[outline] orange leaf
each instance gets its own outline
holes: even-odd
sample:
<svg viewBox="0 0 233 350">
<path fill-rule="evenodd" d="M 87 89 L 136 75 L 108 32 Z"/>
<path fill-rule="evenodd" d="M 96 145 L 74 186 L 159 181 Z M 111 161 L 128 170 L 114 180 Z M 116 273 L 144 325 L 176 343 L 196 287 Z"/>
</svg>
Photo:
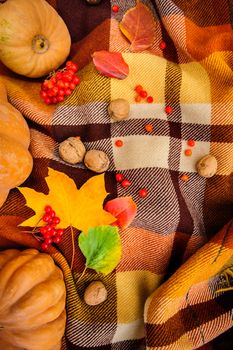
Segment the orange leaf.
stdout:
<svg viewBox="0 0 233 350">
<path fill-rule="evenodd" d="M 19 191 L 25 196 L 27 206 L 28 206 L 34 210 L 35 215 L 23 222 L 18 226 L 26 226 L 35 227 L 44 213 L 44 207 L 47 205 L 51 205 L 56 213 L 61 219 L 59 227 L 65 228 L 69 226 L 75 227 L 82 231 L 87 231 L 89 227 L 93 227 L 101 225 L 107 225 L 112 223 L 116 220 L 112 215 L 103 209 L 103 202 L 107 194 L 104 182 L 104 174 L 91 177 L 80 189 L 77 189 L 75 182 L 65 174 L 49 168 L 49 173 L 46 180 L 49 190 L 48 196 L 27 187 L 18 187 Z"/>
<path fill-rule="evenodd" d="M 137 213 L 137 206 L 136 204 L 131 197 L 120 197 L 109 201 L 105 204 L 104 209 L 112 214 L 112 215 L 118 220 L 111 225 L 122 227 L 120 228 L 125 228 L 129 226 L 135 217 Z"/>
<path fill-rule="evenodd" d="M 154 41 L 155 35 L 155 23 L 153 15 L 149 8 L 145 5 L 140 2 L 135 7 L 127 11 L 124 16 L 119 26 L 121 31 L 127 38 L 131 43 L 131 47 L 130 45 L 131 50 L 135 52 L 139 52 L 151 47 Z"/>
<path fill-rule="evenodd" d="M 128 76 L 129 72 L 129 68 L 127 64 L 124 60 L 122 54 L 118 52 L 110 52 L 103 50 L 95 52 L 92 54 L 93 62 L 97 70 L 103 75 L 109 77 L 113 77 L 119 79 L 124 79 Z"/>
</svg>

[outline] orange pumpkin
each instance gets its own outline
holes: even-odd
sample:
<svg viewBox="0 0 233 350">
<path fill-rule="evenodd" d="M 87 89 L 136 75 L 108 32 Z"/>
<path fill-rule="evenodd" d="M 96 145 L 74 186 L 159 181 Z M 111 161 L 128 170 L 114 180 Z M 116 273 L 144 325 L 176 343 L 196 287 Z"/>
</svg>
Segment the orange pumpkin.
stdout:
<svg viewBox="0 0 233 350">
<path fill-rule="evenodd" d="M 16 73 L 30 77 L 40 77 L 47 74 L 53 70 L 55 70 L 64 62 L 70 51 L 71 41 L 69 32 L 63 20 L 49 3 L 44 0 L 7 0 L 0 5 L 0 60 L 9 68 Z"/>
<path fill-rule="evenodd" d="M 25 120 L 20 112 L 7 101 L 6 89 L 2 83 L 0 85 L 0 207 L 2 206 L 6 199 L 10 190 L 24 182 L 31 172 L 33 164 L 32 156 L 28 150 L 30 139 L 29 129 Z"/>
<path fill-rule="evenodd" d="M 34 249 L 27 249 L 23 251 L 11 249 L 0 252 L 0 350 L 59 350 L 61 345 L 61 340 L 65 330 L 66 316 L 65 308 L 66 292 L 62 271 L 55 265 L 53 259 L 48 254 L 42 253 Z"/>
</svg>

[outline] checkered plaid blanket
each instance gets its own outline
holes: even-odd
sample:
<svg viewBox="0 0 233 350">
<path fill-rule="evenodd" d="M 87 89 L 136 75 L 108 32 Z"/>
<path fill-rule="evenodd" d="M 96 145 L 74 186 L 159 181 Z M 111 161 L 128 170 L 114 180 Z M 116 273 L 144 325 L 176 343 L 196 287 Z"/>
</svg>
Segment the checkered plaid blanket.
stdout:
<svg viewBox="0 0 233 350">
<path fill-rule="evenodd" d="M 17 77 L 1 65 L 1 75 L 7 87 L 9 100 L 24 115 L 31 129 L 31 143 L 30 150 L 34 159 L 33 171 L 24 185 L 43 192 L 47 190 L 45 180 L 49 167 L 63 172 L 73 178 L 79 188 L 88 178 L 94 176 L 92 172 L 79 165 L 72 166 L 64 163 L 58 155 L 58 144 L 68 137 L 79 135 L 87 149 L 95 148 L 105 151 L 110 159 L 110 167 L 105 176 L 108 199 L 118 196 L 132 196 L 138 206 L 138 214 L 130 227 L 121 231 L 123 250 L 122 260 L 114 272 L 104 277 L 90 271 L 77 283 L 84 266 L 84 260 L 77 246 L 73 271 L 69 270 L 72 248 L 69 238 L 65 238 L 58 250 L 52 249 L 52 256 L 63 270 L 67 289 L 67 310 L 68 318 L 65 336 L 63 340 L 63 350 L 97 349 L 102 350 L 151 350 L 232 349 L 233 304 L 232 291 L 217 292 L 233 281 L 226 273 L 233 264 L 233 193 L 232 188 L 233 140 L 233 72 L 233 5 L 231 0 L 142 0 L 154 14 L 156 35 L 155 42 L 149 50 L 138 53 L 130 52 L 129 43 L 119 30 L 119 22 L 126 11 L 135 5 L 135 1 L 103 1 L 97 6 L 88 6 L 85 0 L 50 1 L 66 22 L 72 38 L 70 58 L 80 66 L 81 85 L 64 102 L 55 106 L 46 106 L 39 96 L 41 81 Z M 13 188 L 0 212 L 0 243 L 2 248 L 13 247 L 39 247 L 37 242 L 31 235 L 23 234 L 15 227 L 31 214 L 18 190 Z M 93 66 L 91 54 L 97 50 L 120 51 L 130 68 L 130 75 L 124 80 L 111 79 L 100 75 Z M 94 308 L 83 303 L 83 293 L 88 281 L 102 280 L 108 291 L 109 296 L 106 302 Z M 109 101 L 120 97 L 127 98 L 131 105 L 131 118 L 119 123 L 111 121 L 107 112 Z M 204 155 L 211 153 L 219 160 L 217 174 L 209 180 L 198 175 L 195 168 L 196 161 Z M 134 102 L 136 84 L 143 85 L 154 98 L 154 104 Z M 115 174 L 118 170 L 133 182 L 127 190 L 115 182 Z M 194 139 L 196 143 L 192 157 L 185 157 L 184 152 L 188 139 Z M 143 199 L 138 196 L 138 188 L 148 188 L 149 196 Z M 173 113 L 167 115 L 164 111 L 165 104 L 173 106 Z M 119 137 L 125 144 L 122 148 L 115 147 L 115 141 Z M 145 128 L 146 123 L 153 124 L 153 131 L 149 135 Z M 189 182 L 182 182 L 179 177 L 184 173 L 189 175 Z M 113 4 L 119 4 L 119 12 L 115 13 L 110 10 Z M 163 40 L 167 45 L 163 51 L 159 47 L 159 43 Z"/>
</svg>

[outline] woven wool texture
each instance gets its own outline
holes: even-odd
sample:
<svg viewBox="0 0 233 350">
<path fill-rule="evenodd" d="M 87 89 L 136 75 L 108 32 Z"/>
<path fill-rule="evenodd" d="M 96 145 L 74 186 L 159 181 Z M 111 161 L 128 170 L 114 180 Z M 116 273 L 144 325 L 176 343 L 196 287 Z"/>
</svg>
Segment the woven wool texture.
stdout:
<svg viewBox="0 0 233 350">
<path fill-rule="evenodd" d="M 138 214 L 130 227 L 121 231 L 123 257 L 115 271 L 104 277 L 90 270 L 76 283 L 83 270 L 85 261 L 77 245 L 78 232 L 75 233 L 75 256 L 74 267 L 71 273 L 72 242 L 68 234 L 58 248 L 48 250 L 63 271 L 67 289 L 67 306 L 68 320 L 61 350 L 82 350 L 86 349 L 113 350 L 185 350 L 200 349 L 205 350 L 232 349 L 233 304 L 232 291 L 215 292 L 226 285 L 225 269 L 233 265 L 233 193 L 232 189 L 233 141 L 233 6 L 231 0 L 142 0 L 150 8 L 154 16 L 156 37 L 153 45 L 149 50 L 138 53 L 131 52 L 129 43 L 119 30 L 119 24 L 125 12 L 136 5 L 136 1 L 103 1 L 97 6 L 90 6 L 83 0 L 53 0 L 49 1 L 63 18 L 69 29 L 72 39 L 70 58 L 80 66 L 81 85 L 64 102 L 55 106 L 46 106 L 39 96 L 41 80 L 31 80 L 18 77 L 4 67 L 0 67 L 2 78 L 7 87 L 9 100 L 25 117 L 30 127 L 31 135 L 30 150 L 34 159 L 34 166 L 31 175 L 23 185 L 47 193 L 45 178 L 48 173 L 48 167 L 64 172 L 75 180 L 78 188 L 95 174 L 79 165 L 71 166 L 63 162 L 58 155 L 58 144 L 68 137 L 79 135 L 87 149 L 95 148 L 105 151 L 110 159 L 110 166 L 105 175 L 106 189 L 109 193 L 108 200 L 117 196 L 132 196 L 138 206 Z M 2 249 L 10 247 L 39 247 L 38 243 L 31 235 L 20 232 L 16 225 L 32 215 L 18 189 L 12 189 L 4 206 L 0 210 L 0 244 Z M 91 54 L 97 50 L 121 51 L 130 69 L 130 75 L 122 81 L 101 76 L 96 70 L 92 62 Z M 104 282 L 108 292 L 108 300 L 101 305 L 92 307 L 83 303 L 83 294 L 88 282 L 99 279 Z M 106 110 L 110 100 L 121 97 L 127 99 L 131 105 L 130 118 L 119 123 L 111 121 Z M 196 161 L 208 153 L 215 155 L 218 160 L 217 174 L 212 178 L 206 179 L 198 175 L 195 168 Z M 140 83 L 154 98 L 154 103 L 135 103 L 134 86 Z M 115 182 L 115 171 L 121 171 L 133 184 L 126 190 Z M 197 141 L 191 158 L 184 155 L 188 138 Z M 142 200 L 138 195 L 138 188 L 148 188 L 149 196 Z M 173 106 L 173 113 L 167 115 L 164 111 L 165 104 Z M 189 175 L 189 182 L 182 182 L 179 177 L 184 173 Z M 153 124 L 153 131 L 149 134 L 144 127 L 148 123 Z M 117 148 L 114 142 L 120 138 L 124 143 L 123 147 Z M 166 50 L 160 50 L 159 45 L 163 39 L 167 44 Z M 113 4 L 119 5 L 119 12 L 115 13 L 110 10 Z"/>
</svg>

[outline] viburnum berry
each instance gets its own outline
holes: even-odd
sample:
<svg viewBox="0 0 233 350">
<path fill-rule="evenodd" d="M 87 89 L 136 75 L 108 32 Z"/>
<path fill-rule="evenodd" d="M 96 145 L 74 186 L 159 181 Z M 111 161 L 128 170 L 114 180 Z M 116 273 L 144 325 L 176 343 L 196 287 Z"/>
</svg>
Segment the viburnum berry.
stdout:
<svg viewBox="0 0 233 350">
<path fill-rule="evenodd" d="M 60 222 L 60 218 L 58 217 L 54 217 L 52 220 L 52 224 L 55 225 L 59 224 Z"/>
<path fill-rule="evenodd" d="M 45 212 L 49 214 L 50 212 L 51 214 L 52 209 L 53 208 L 49 205 L 46 205 L 44 209 Z"/>
<path fill-rule="evenodd" d="M 62 237 L 64 233 L 64 230 L 62 229 L 58 229 L 56 230 L 56 234 L 58 237 Z"/>
<path fill-rule="evenodd" d="M 153 103 L 153 97 L 152 96 L 148 96 L 146 100 L 147 100 L 148 103 Z"/>
<path fill-rule="evenodd" d="M 144 198 L 148 196 L 148 192 L 147 189 L 143 188 L 139 190 L 139 196 L 142 198 Z"/>
<path fill-rule="evenodd" d="M 134 90 L 139 94 L 141 90 L 142 92 L 143 88 L 141 85 L 136 85 Z"/>
<path fill-rule="evenodd" d="M 135 98 L 135 102 L 141 102 L 142 98 L 140 95 L 137 95 Z"/>
<path fill-rule="evenodd" d="M 120 173 L 117 173 L 115 176 L 117 182 L 122 182 L 124 178 L 124 175 Z"/>
<path fill-rule="evenodd" d="M 122 187 L 127 188 L 131 185 L 131 182 L 129 180 L 125 179 L 121 182 Z"/>
<path fill-rule="evenodd" d="M 44 214 L 42 218 L 42 219 L 44 222 L 48 222 L 51 221 L 51 215 L 49 214 Z"/>
<path fill-rule="evenodd" d="M 41 243 L 41 249 L 43 250 L 47 250 L 49 248 L 49 244 L 45 243 L 47 242 L 42 242 L 44 243 Z"/>
<path fill-rule="evenodd" d="M 173 110 L 172 106 L 169 106 L 169 105 L 165 107 L 165 111 L 167 114 L 171 114 Z"/>
<path fill-rule="evenodd" d="M 139 94 L 142 98 L 146 98 L 148 94 L 145 90 L 141 90 L 139 93 Z"/>
<path fill-rule="evenodd" d="M 195 146 L 195 141 L 193 139 L 189 139 L 187 142 L 188 146 L 193 147 Z"/>
<path fill-rule="evenodd" d="M 52 240 L 53 242 L 57 244 L 61 242 L 61 237 L 57 236 L 55 236 Z"/>
</svg>

